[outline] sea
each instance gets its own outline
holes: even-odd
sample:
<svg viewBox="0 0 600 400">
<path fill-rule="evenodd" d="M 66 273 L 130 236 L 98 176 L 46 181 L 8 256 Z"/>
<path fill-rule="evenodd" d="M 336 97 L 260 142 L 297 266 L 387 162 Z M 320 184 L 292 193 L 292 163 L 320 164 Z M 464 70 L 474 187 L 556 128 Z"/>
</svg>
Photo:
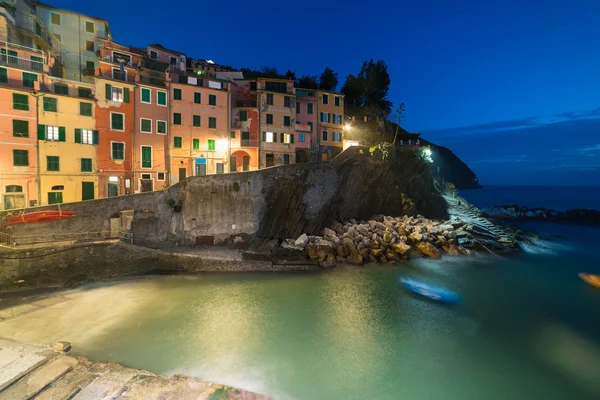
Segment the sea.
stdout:
<svg viewBox="0 0 600 400">
<path fill-rule="evenodd" d="M 579 272 L 600 274 L 600 227 L 533 222 L 522 225 L 526 229 L 539 232 L 539 239 L 516 254 L 494 255 L 480 254 L 470 257 L 444 257 L 440 260 L 420 259 L 394 265 L 339 266 L 328 270 L 280 273 L 209 273 L 180 276 L 155 276 L 91 284 L 61 293 L 44 308 L 36 307 L 14 318 L 0 320 L 0 336 L 43 344 L 65 339 L 73 344 L 72 352 L 96 361 L 113 362 L 162 374 L 185 374 L 206 380 L 251 390 L 284 400 L 391 399 L 459 400 L 472 399 L 501 400 L 600 400 L 600 290 L 579 278 Z M 542 206 L 563 210 L 573 208 L 600 208 L 599 188 L 492 186 L 460 193 L 478 207 L 515 203 L 532 207 Z M 447 288 L 462 295 L 463 303 L 449 306 L 417 297 L 399 284 L 400 277 L 409 277 Z"/>
</svg>

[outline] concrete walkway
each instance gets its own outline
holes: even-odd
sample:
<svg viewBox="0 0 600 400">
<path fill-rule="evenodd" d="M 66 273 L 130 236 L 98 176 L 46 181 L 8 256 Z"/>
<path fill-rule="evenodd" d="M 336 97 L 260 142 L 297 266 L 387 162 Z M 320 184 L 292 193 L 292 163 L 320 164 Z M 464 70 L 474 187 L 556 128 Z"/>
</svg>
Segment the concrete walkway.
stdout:
<svg viewBox="0 0 600 400">
<path fill-rule="evenodd" d="M 71 356 L 48 347 L 19 343 L 6 339 L 0 338 L 0 399 L 7 400 L 35 399 L 52 400 L 71 399 L 75 400 L 120 399 L 159 400 L 174 399 L 202 399 L 215 400 L 220 399 L 267 400 L 269 397 L 226 386 L 199 381 L 193 378 L 179 375 L 169 377 L 161 376 L 145 371 L 126 368 L 116 364 L 92 363 L 82 357 Z"/>
</svg>

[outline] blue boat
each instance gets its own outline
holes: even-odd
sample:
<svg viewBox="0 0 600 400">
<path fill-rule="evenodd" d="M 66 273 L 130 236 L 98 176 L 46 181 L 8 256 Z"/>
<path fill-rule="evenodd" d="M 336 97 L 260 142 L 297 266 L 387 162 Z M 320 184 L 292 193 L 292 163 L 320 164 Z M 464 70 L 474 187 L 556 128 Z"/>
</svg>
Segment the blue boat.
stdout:
<svg viewBox="0 0 600 400">
<path fill-rule="evenodd" d="M 417 294 L 436 301 L 455 304 L 462 302 L 462 297 L 456 293 L 446 289 L 425 283 L 406 277 L 400 277 L 400 281 L 404 287 Z"/>
</svg>

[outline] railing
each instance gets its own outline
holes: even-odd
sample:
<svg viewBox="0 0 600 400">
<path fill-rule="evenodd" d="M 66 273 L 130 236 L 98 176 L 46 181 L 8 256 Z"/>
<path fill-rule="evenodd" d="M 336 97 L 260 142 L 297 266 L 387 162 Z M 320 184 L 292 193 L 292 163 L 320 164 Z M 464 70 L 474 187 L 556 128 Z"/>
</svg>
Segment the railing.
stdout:
<svg viewBox="0 0 600 400">
<path fill-rule="evenodd" d="M 8 55 L 4 53 L 0 55 L 0 65 L 4 65 L 16 68 L 32 71 L 39 72 L 44 72 L 44 61 L 39 61 L 28 59 L 21 58 L 16 56 Z"/>
<path fill-rule="evenodd" d="M 160 77 L 144 75 L 140 75 L 140 82 L 152 85 L 161 86 L 166 86 L 164 78 Z"/>
<path fill-rule="evenodd" d="M 257 100 L 237 100 L 235 106 L 235 107 L 240 108 L 257 108 Z"/>
<path fill-rule="evenodd" d="M 112 77 L 113 79 L 127 82 L 127 73 L 123 72 L 112 71 Z"/>
<path fill-rule="evenodd" d="M 162 62 L 160 61 L 147 58 L 143 58 L 141 63 L 141 67 L 144 68 L 164 73 L 167 68 L 169 67 L 169 63 Z"/>
<path fill-rule="evenodd" d="M 128 242 L 133 243 L 133 232 L 121 232 L 103 231 L 101 232 L 85 232 L 57 234 L 32 235 L 26 236 L 16 236 L 4 233 L 0 233 L 0 247 L 16 248 L 40 246 L 59 244 L 70 244 L 90 242 L 100 242 L 119 239 Z"/>
<path fill-rule="evenodd" d="M 232 140 L 231 145 L 232 148 L 242 148 L 246 147 L 250 148 L 259 146 L 258 141 L 258 139 L 241 139 L 237 140 Z"/>
</svg>

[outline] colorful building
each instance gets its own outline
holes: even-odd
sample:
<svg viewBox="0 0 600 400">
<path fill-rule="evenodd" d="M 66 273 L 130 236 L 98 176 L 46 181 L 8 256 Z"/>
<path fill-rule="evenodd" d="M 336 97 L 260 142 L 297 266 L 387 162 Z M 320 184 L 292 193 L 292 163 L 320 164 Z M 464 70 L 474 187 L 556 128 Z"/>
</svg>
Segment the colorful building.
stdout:
<svg viewBox="0 0 600 400">
<path fill-rule="evenodd" d="M 316 90 L 317 100 L 319 147 L 318 153 L 321 161 L 329 160 L 336 156 L 343 151 L 344 112 L 344 94 L 320 90 Z"/>
<path fill-rule="evenodd" d="M 316 101 L 316 94 L 315 90 L 303 89 L 298 88 L 296 91 L 296 138 L 295 142 L 296 150 L 296 162 L 300 162 L 317 161 L 318 157 L 318 145 Z"/>
<path fill-rule="evenodd" d="M 229 148 L 228 143 L 230 136 L 229 116 L 230 102 L 229 83 L 211 78 L 203 79 L 194 74 L 188 74 L 184 72 L 171 72 L 168 76 L 169 99 L 170 103 L 169 146 L 171 165 L 171 183 L 179 182 L 189 176 L 224 173 L 229 162 Z"/>
<path fill-rule="evenodd" d="M 99 142 L 99 136 L 95 126 L 93 85 L 49 76 L 40 86 L 38 109 L 37 140 L 39 148 L 41 205 L 88 200 L 98 198 L 98 182 L 96 149 Z"/>
<path fill-rule="evenodd" d="M 263 168 L 278 165 L 295 163 L 295 142 L 296 118 L 295 91 L 292 80 L 268 78 L 258 78 L 256 82 L 256 88 L 258 95 L 260 130 L 261 134 L 259 168 Z"/>
<path fill-rule="evenodd" d="M 49 69 L 47 54 L 43 51 L 3 42 L 0 57 L 0 209 L 7 209 L 23 207 L 37 204 L 38 196 L 38 164 L 36 96 L 39 91 L 39 86 L 38 82 Z"/>
<path fill-rule="evenodd" d="M 229 172 L 233 172 L 255 170 L 259 168 L 259 116 L 257 86 L 256 81 L 248 81 L 238 80 L 231 87 L 232 106 L 231 119 L 231 130 L 229 143 L 230 149 L 230 168 Z"/>
<path fill-rule="evenodd" d="M 138 153 L 133 150 L 133 141 L 135 130 L 135 105 L 137 68 L 124 63 L 113 57 L 113 51 L 123 50 L 124 46 L 118 45 L 110 41 L 104 41 L 101 47 L 101 56 L 95 78 L 95 91 L 96 101 L 94 111 L 96 122 L 96 128 L 99 133 L 99 142 L 97 146 L 99 197 L 110 197 L 134 193 L 133 180 L 135 174 L 133 170 L 134 156 Z"/>
<path fill-rule="evenodd" d="M 36 2 L 35 7 L 37 16 L 48 28 L 56 40 L 55 48 L 60 53 L 60 57 L 64 70 L 61 76 L 72 81 L 82 81 L 93 83 L 95 69 L 98 65 L 99 48 L 103 40 L 111 39 L 109 24 L 106 20 Z"/>
</svg>

